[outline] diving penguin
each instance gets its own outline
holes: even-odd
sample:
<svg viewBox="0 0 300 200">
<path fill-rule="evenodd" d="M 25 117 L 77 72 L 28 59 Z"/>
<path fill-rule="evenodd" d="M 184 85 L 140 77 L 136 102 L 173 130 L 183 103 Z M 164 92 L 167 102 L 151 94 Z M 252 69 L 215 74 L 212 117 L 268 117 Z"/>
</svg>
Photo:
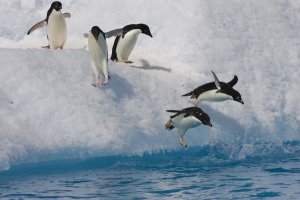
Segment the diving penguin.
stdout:
<svg viewBox="0 0 300 200">
<path fill-rule="evenodd" d="M 201 108 L 197 107 L 189 107 L 182 110 L 167 110 L 167 112 L 175 113 L 174 115 L 170 116 L 170 118 L 166 124 L 165 127 L 166 129 L 171 130 L 175 127 L 178 131 L 178 133 L 180 140 L 179 144 L 186 148 L 188 146 L 187 145 L 183 138 L 188 129 L 196 127 L 202 124 L 205 125 L 212 127 L 212 124 L 211 124 L 209 115 L 202 110 Z"/>
<path fill-rule="evenodd" d="M 96 80 L 91 84 L 95 87 L 100 84 L 100 73 L 104 75 L 105 80 L 103 82 L 104 85 L 108 84 L 109 77 L 108 70 L 108 51 L 106 39 L 111 37 L 121 35 L 123 30 L 121 29 L 116 29 L 109 32 L 104 33 L 98 26 L 93 26 L 89 34 L 84 34 L 84 36 L 88 38 L 88 47 L 90 54 L 92 67 Z"/>
<path fill-rule="evenodd" d="M 67 29 L 66 25 L 65 18 L 69 18 L 71 17 L 70 13 L 66 13 L 62 14 L 61 12 L 62 6 L 61 2 L 57 1 L 56 1 L 51 4 L 51 5 L 47 13 L 46 19 L 39 22 L 32 27 L 30 29 L 27 34 L 29 35 L 31 33 L 37 29 L 42 27 L 47 26 L 47 36 L 49 45 L 43 48 L 58 49 L 63 49 L 63 47 L 67 39 Z"/>
<path fill-rule="evenodd" d="M 137 41 L 138 36 L 142 33 L 147 35 L 151 37 L 152 39 L 152 33 L 151 35 L 150 28 L 145 24 L 131 24 L 124 27 L 123 28 L 123 32 L 121 36 L 116 37 L 113 47 L 112 51 L 111 60 L 116 62 L 133 63 L 133 61 L 128 61 L 129 56 L 133 50 Z"/>
<path fill-rule="evenodd" d="M 242 104 L 244 104 L 244 103 L 239 92 L 232 88 L 238 81 L 238 77 L 235 75 L 233 79 L 229 82 L 228 83 L 222 82 L 220 82 L 214 72 L 212 71 L 213 76 L 215 81 L 203 85 L 186 94 L 182 95 L 183 96 L 191 96 L 191 99 L 196 99 L 196 105 L 197 105 L 202 101 L 208 101 L 217 102 L 229 100 L 233 100 L 238 102 Z"/>
</svg>

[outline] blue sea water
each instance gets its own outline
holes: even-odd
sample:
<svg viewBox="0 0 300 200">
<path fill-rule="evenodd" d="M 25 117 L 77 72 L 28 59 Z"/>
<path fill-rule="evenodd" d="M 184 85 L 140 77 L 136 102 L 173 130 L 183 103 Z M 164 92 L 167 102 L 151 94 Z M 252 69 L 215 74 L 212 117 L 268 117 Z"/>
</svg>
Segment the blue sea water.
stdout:
<svg viewBox="0 0 300 200">
<path fill-rule="evenodd" d="M 13 166 L 7 171 L 0 172 L 0 199 L 7 199 L 300 199 L 300 141 L 290 141 L 277 144 L 267 142 L 253 145 L 252 153 L 241 156 L 241 148 L 238 156 L 236 151 L 222 143 L 172 151 L 164 151 L 139 155 L 124 156 L 119 155 L 84 159 L 55 160 L 44 162 L 21 164 Z"/>
</svg>

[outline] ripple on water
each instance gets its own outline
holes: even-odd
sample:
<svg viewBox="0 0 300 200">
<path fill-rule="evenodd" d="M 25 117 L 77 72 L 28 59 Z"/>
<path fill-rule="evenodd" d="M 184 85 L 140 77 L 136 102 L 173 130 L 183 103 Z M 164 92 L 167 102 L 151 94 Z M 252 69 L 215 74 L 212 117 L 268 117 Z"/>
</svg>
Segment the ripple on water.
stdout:
<svg viewBox="0 0 300 200">
<path fill-rule="evenodd" d="M 242 189 L 235 189 L 230 191 L 230 193 L 234 193 L 245 192 L 249 192 L 253 190 L 251 189 L 244 188 Z"/>
<path fill-rule="evenodd" d="M 234 193 L 245 192 L 249 192 L 253 191 L 253 190 L 252 186 L 255 184 L 251 183 L 247 183 L 245 184 L 244 184 L 238 187 L 236 187 L 236 189 L 231 190 L 230 193 Z"/>
<path fill-rule="evenodd" d="M 38 198 L 38 195 L 29 193 L 16 193 L 12 194 L 8 194 L 2 197 L 7 198 L 19 198 L 17 199 L 24 198 Z"/>
<path fill-rule="evenodd" d="M 268 168 L 264 170 L 264 171 L 272 173 L 300 173 L 300 168 L 293 168 L 287 169 L 280 167 L 276 167 L 278 168 Z"/>
<path fill-rule="evenodd" d="M 267 198 L 272 197 L 277 197 L 283 195 L 279 192 L 261 192 L 259 193 L 255 194 L 257 195 L 251 195 L 251 197 Z"/>
</svg>

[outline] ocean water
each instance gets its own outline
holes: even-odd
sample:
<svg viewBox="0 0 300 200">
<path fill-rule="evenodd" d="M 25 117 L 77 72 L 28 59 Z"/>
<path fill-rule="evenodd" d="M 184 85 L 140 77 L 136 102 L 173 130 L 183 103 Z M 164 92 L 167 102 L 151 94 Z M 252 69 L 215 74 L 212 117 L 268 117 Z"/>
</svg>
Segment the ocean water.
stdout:
<svg viewBox="0 0 300 200">
<path fill-rule="evenodd" d="M 0 172 L 0 199 L 7 199 L 271 199 L 300 199 L 300 141 L 289 141 L 278 144 L 267 142 L 252 145 L 258 151 L 251 155 L 241 156 L 244 158 L 238 158 L 236 152 L 232 152 L 233 148 L 227 146 L 221 143 L 172 151 L 149 153 L 142 155 L 97 157 L 82 159 L 57 160 L 12 166 L 10 170 Z"/>
</svg>

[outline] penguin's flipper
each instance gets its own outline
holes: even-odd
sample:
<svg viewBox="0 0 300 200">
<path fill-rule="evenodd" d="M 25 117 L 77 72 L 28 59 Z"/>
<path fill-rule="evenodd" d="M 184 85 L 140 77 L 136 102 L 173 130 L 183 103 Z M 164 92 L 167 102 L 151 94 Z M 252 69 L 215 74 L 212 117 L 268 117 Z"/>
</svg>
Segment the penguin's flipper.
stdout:
<svg viewBox="0 0 300 200">
<path fill-rule="evenodd" d="M 191 115 L 188 113 L 187 112 L 184 116 L 184 118 L 189 117 Z"/>
<path fill-rule="evenodd" d="M 182 113 L 182 111 L 176 110 L 165 110 L 168 112 L 175 113 L 177 113 L 169 117 L 172 119 L 176 117 Z"/>
<path fill-rule="evenodd" d="M 71 16 L 71 14 L 69 13 L 63 13 L 64 18 L 70 18 Z"/>
<path fill-rule="evenodd" d="M 217 86 L 218 91 L 221 90 L 220 82 L 219 81 L 217 77 L 213 71 L 211 71 L 214 77 L 216 88 Z"/>
<path fill-rule="evenodd" d="M 89 33 L 88 35 L 88 33 L 84 33 L 83 36 L 86 38 L 88 38 Z"/>
<path fill-rule="evenodd" d="M 121 28 L 119 29 L 112 30 L 110 31 L 105 33 L 105 37 L 108 38 L 115 36 L 116 37 L 122 35 L 123 31 L 123 28 Z"/>
<path fill-rule="evenodd" d="M 41 21 L 37 23 L 33 26 L 31 27 L 27 33 L 27 35 L 31 34 L 32 32 L 39 28 L 41 28 L 47 25 L 47 24 L 46 20 L 42 20 L 44 21 Z"/>
<path fill-rule="evenodd" d="M 166 110 L 167 112 L 176 113 L 181 113 L 183 111 L 179 110 Z"/>
<path fill-rule="evenodd" d="M 238 77 L 235 75 L 233 79 L 229 82 L 227 84 L 232 87 L 238 82 Z"/>
</svg>

